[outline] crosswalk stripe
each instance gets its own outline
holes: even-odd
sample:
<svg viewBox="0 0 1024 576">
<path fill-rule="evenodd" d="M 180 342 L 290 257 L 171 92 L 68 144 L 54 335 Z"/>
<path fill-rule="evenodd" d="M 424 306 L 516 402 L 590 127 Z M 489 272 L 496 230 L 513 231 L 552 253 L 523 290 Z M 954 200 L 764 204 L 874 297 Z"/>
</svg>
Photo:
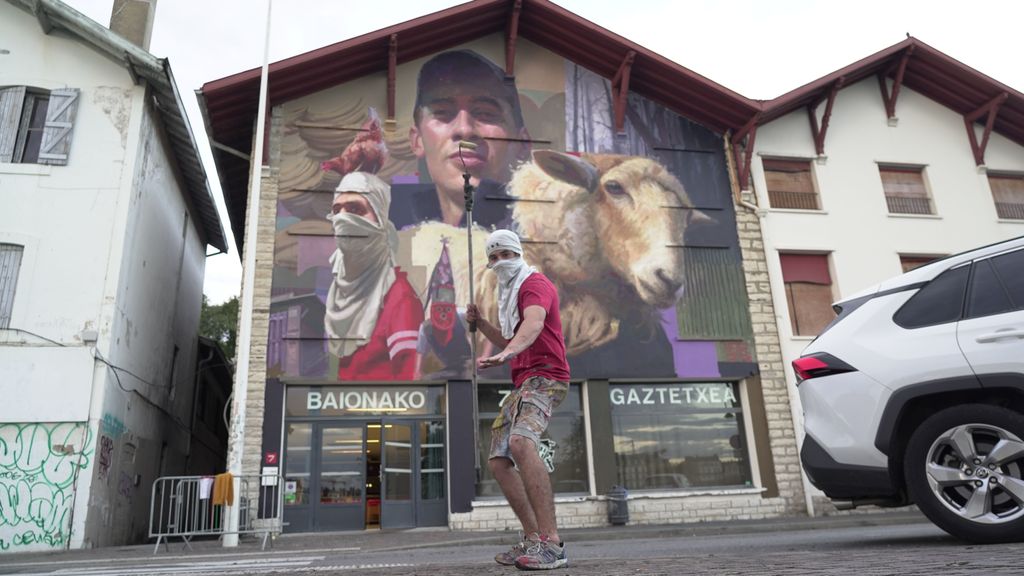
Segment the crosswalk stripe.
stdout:
<svg viewBox="0 0 1024 576">
<path fill-rule="evenodd" d="M 243 573 L 248 574 L 306 567 L 314 561 L 324 557 L 298 557 L 294 558 L 265 558 L 238 560 L 151 564 L 142 566 L 122 567 L 97 566 L 84 568 L 65 567 L 53 571 L 18 574 L 20 576 L 57 576 L 66 575 L 87 576 L 123 576 L 185 574 L 215 573 L 222 576 Z"/>
</svg>

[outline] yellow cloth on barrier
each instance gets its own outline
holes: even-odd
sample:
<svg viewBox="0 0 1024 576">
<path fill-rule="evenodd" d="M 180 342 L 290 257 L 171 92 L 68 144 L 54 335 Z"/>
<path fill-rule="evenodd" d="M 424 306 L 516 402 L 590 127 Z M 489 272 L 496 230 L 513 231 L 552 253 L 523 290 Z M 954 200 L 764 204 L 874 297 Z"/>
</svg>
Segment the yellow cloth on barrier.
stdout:
<svg viewBox="0 0 1024 576">
<path fill-rule="evenodd" d="M 214 477 L 213 493 L 212 500 L 212 505 L 234 505 L 233 478 L 231 472 L 225 472 Z"/>
</svg>

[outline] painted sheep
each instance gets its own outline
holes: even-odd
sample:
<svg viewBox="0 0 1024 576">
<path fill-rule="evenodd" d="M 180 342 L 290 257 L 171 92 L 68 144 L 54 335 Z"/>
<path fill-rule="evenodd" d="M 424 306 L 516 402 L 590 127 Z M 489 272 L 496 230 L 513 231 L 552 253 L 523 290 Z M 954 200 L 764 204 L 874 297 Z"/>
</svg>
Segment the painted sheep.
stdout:
<svg viewBox="0 0 1024 576">
<path fill-rule="evenodd" d="M 697 215 L 681 183 L 660 162 L 644 157 L 614 155 L 583 155 L 579 157 L 551 151 L 534 151 L 532 163 L 524 164 L 515 172 L 509 186 L 509 194 L 517 198 L 512 214 L 523 238 L 527 261 L 539 267 L 559 288 L 562 301 L 562 319 L 569 353 L 573 363 L 589 372 L 615 367 L 615 371 L 636 375 L 674 375 L 672 349 L 660 321 L 658 310 L 673 306 L 680 297 L 684 283 L 684 251 L 682 243 L 686 226 Z M 624 369 L 623 360 L 630 357 L 632 368 Z"/>
</svg>

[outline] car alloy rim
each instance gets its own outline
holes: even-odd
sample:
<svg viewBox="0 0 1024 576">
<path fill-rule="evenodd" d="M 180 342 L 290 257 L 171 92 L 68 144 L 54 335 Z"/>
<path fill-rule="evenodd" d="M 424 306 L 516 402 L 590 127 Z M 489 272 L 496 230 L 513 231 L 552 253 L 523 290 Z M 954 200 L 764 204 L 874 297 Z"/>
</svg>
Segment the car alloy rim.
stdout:
<svg viewBox="0 0 1024 576">
<path fill-rule="evenodd" d="M 925 465 L 928 482 L 935 497 L 950 510 L 966 520 L 983 524 L 998 524 L 1013 521 L 1024 515 L 1024 441 L 1000 427 L 984 424 L 965 424 L 948 430 L 937 438 L 930 447 Z"/>
</svg>

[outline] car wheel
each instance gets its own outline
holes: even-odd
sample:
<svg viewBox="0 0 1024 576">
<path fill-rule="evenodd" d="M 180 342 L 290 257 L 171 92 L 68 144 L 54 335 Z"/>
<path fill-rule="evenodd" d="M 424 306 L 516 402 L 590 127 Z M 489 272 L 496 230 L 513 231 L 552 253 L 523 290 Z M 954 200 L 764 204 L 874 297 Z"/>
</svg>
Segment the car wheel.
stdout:
<svg viewBox="0 0 1024 576">
<path fill-rule="evenodd" d="M 904 470 L 910 496 L 924 514 L 939 527 L 958 538 L 979 543 L 1009 542 L 1024 539 L 1024 416 L 1007 409 L 990 405 L 972 404 L 943 410 L 925 420 L 912 434 L 905 453 Z"/>
</svg>

